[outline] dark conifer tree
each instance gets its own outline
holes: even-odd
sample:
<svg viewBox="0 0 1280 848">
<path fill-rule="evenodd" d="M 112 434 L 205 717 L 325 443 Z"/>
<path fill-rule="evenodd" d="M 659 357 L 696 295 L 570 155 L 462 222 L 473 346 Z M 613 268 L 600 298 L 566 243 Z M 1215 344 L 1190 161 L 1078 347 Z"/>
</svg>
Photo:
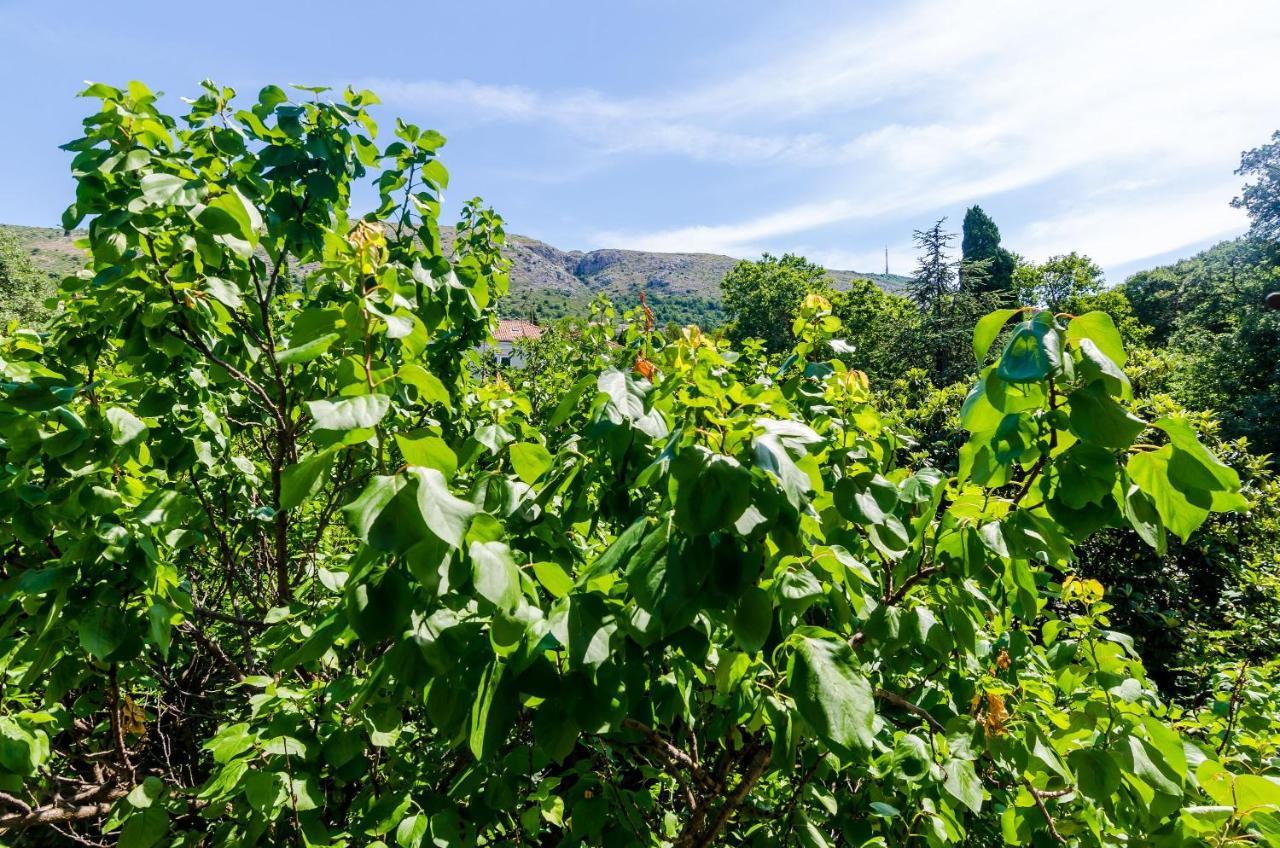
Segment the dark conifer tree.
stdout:
<svg viewBox="0 0 1280 848">
<path fill-rule="evenodd" d="M 945 216 L 927 230 L 914 230 L 913 239 L 919 251 L 917 268 L 909 285 L 911 299 L 920 307 L 922 312 L 937 314 L 948 296 L 954 292 L 956 287 L 956 265 L 947 254 L 955 235 L 944 230 Z"/>
<path fill-rule="evenodd" d="M 962 261 L 960 275 L 962 289 L 975 292 L 991 291 L 998 292 L 1011 292 L 1013 287 L 1013 274 L 1015 266 L 1014 256 L 1000 245 L 1000 232 L 994 221 L 976 204 L 967 210 L 962 227 Z"/>
</svg>

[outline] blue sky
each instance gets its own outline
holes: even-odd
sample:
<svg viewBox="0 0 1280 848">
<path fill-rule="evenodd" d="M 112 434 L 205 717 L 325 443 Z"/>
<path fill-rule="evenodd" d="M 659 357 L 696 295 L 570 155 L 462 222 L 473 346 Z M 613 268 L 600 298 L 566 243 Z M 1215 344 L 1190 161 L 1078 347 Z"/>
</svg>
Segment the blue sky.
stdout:
<svg viewBox="0 0 1280 848">
<path fill-rule="evenodd" d="M 1280 124 L 1280 8 L 1273 0 L 1048 3 L 1016 2 L 781 3 L 749 0 L 564 2 L 381 2 L 59 3 L 0 0 L 0 77 L 8 81 L 5 131 L 0 133 L 0 222 L 54 225 L 72 190 L 61 142 L 74 137 L 87 104 L 72 97 L 85 80 L 120 83 L 136 77 L 167 93 L 175 110 L 206 75 L 251 97 L 264 83 L 356 84 L 380 93 L 384 123 L 396 114 L 449 136 L 442 157 L 452 173 L 448 212 L 469 196 L 481 195 L 508 219 L 509 228 L 570 250 L 609 247 L 720 252 L 742 257 L 792 250 L 839 269 L 880 270 L 886 245 L 894 272 L 911 271 L 911 231 L 945 215 L 957 230 L 966 205 L 978 202 L 998 221 L 1007 247 L 1036 259 L 1076 249 L 1094 256 L 1116 281 L 1127 272 L 1243 231 L 1246 221 L 1229 203 L 1241 181 L 1232 173 L 1243 149 L 1263 143 Z"/>
</svg>

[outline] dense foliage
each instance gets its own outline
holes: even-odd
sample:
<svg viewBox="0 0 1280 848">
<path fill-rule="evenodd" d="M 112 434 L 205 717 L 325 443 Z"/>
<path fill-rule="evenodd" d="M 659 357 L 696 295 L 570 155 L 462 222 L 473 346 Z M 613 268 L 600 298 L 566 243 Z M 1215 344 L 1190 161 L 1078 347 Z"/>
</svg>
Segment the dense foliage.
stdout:
<svg viewBox="0 0 1280 848">
<path fill-rule="evenodd" d="M 1153 328 L 1152 342 L 1176 359 L 1167 386 L 1169 392 L 1188 407 L 1212 410 L 1221 418 L 1226 435 L 1247 437 L 1256 450 L 1272 454 L 1280 453 L 1280 341 L 1280 312 L 1261 307 L 1266 294 L 1280 287 L 1280 249 L 1275 245 L 1245 239 L 1224 243 L 1175 265 L 1135 274 L 1123 287 L 1139 320 Z"/>
<path fill-rule="evenodd" d="M 0 229 L 0 329 L 14 320 L 26 326 L 41 324 L 48 318 L 48 312 L 45 301 L 54 295 L 54 283 L 35 266 L 16 238 L 4 229 Z"/>
<path fill-rule="evenodd" d="M 756 339 L 762 341 L 767 352 L 776 354 L 790 349 L 795 342 L 791 318 L 798 314 L 802 303 L 808 295 L 825 292 L 830 285 L 824 268 L 797 255 L 786 254 L 779 258 L 766 253 L 760 260 L 754 261 L 743 260 L 727 273 L 722 283 L 723 307 L 728 321 L 727 334 L 732 340 Z"/>
<path fill-rule="evenodd" d="M 1237 174 L 1251 179 L 1243 189 L 1241 195 L 1233 200 L 1233 205 L 1246 210 L 1251 220 L 1250 235 L 1261 242 L 1280 243 L 1280 129 L 1273 134 L 1269 143 L 1244 152 Z"/>
<path fill-rule="evenodd" d="M 1244 665 L 1197 711 L 1165 704 L 1127 636 L 1112 629 L 1105 586 L 1075 574 L 1073 550 L 1104 528 L 1127 528 L 1157 550 L 1192 535 L 1213 514 L 1247 508 L 1237 473 L 1206 449 L 1185 416 L 1137 414 L 1120 334 L 1107 314 L 1006 309 L 979 320 L 969 347 L 982 369 L 959 414 L 966 432 L 954 473 L 900 461 L 911 445 L 877 410 L 866 376 L 840 361 L 842 322 L 821 292 L 803 294 L 778 359 L 750 340 L 735 348 L 692 327 L 660 334 L 644 309 L 615 337 L 613 313 L 553 336 L 523 391 L 483 368 L 478 354 L 506 286 L 500 218 L 475 203 L 466 206 L 453 258 L 439 249 L 440 135 L 399 122 L 381 148 L 369 91 L 294 100 L 273 86 L 241 109 L 231 91 L 207 83 L 181 120 L 161 112 L 150 90 L 90 86 L 100 105 L 71 144 L 78 192 L 64 223 L 88 222 L 89 267 L 62 284 L 63 308 L 46 332 L 16 331 L 2 349 L 2 488 L 0 832 L 16 846 L 111 835 L 123 846 L 295 844 L 316 845 L 941 845 L 1000 836 L 1010 844 L 1191 844 L 1280 839 L 1271 674 Z M 352 185 L 368 179 L 381 197 L 370 215 L 349 217 Z"/>
</svg>

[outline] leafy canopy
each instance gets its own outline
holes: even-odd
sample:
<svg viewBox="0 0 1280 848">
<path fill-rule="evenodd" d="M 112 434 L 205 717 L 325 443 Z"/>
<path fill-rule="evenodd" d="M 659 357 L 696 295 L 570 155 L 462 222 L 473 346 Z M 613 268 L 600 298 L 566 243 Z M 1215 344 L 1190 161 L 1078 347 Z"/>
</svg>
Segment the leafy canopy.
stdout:
<svg viewBox="0 0 1280 848">
<path fill-rule="evenodd" d="M 1109 629 L 1103 586 L 1072 576 L 1072 548 L 1101 527 L 1131 527 L 1157 549 L 1218 511 L 1242 508 L 1238 481 L 1182 419 L 1136 417 L 1114 328 L 1105 316 L 1011 310 L 981 324 L 973 349 L 984 368 L 963 409 L 967 439 L 957 475 L 897 464 L 903 439 L 875 410 L 865 375 L 828 356 L 841 322 L 820 292 L 802 296 L 783 365 L 685 328 L 666 337 L 635 321 L 613 347 L 602 338 L 552 408 L 475 367 L 505 281 L 501 219 L 474 203 L 465 208 L 454 255 L 442 255 L 436 219 L 447 174 L 434 155 L 444 139 L 399 121 L 382 148 L 367 91 L 301 99 L 270 86 L 242 109 L 230 90 L 207 83 L 180 120 L 161 112 L 148 88 L 87 89 L 101 105 L 71 144 L 78 190 L 65 224 L 89 223 L 89 267 L 63 283 L 64 309 L 45 336 L 14 335 L 2 351 L 4 694 L 0 789 L 20 802 L 0 812 L 0 828 L 42 845 L 44 821 L 119 833 L 121 845 L 487 845 L 526 842 L 598 845 L 957 844 L 997 829 L 1010 844 L 1188 842 L 1276 834 L 1280 789 L 1233 763 L 1229 727 L 1213 738 L 1181 736 L 1124 635 Z M 381 200 L 366 217 L 350 216 L 355 182 L 372 181 Z M 1007 320 L 1010 339 L 988 365 L 988 349 Z"/>
</svg>

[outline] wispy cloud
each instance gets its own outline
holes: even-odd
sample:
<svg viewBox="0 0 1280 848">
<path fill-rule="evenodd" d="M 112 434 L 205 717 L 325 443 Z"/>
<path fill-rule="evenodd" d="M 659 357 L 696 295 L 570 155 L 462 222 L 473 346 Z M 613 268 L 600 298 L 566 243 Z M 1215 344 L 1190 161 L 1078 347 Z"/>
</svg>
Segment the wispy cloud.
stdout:
<svg viewBox="0 0 1280 848">
<path fill-rule="evenodd" d="M 1052 185 L 1053 193 L 1026 223 L 1005 222 L 1006 242 L 1031 256 L 1081 249 L 1108 263 L 1122 263 L 1240 228 L 1241 218 L 1225 205 L 1236 182 L 1231 173 L 1242 148 L 1264 140 L 1280 116 L 1280 87 L 1273 85 L 1280 58 L 1280 12 L 1270 0 L 1242 0 L 1225 6 L 1183 0 L 1119 3 L 1092 0 L 1049 7 L 1023 1 L 918 3 L 894 10 L 869 26 L 834 23 L 755 68 L 726 68 L 721 78 L 643 97 L 613 98 L 594 90 L 548 92 L 470 82 L 373 81 L 387 99 L 451 109 L 467 120 L 547 124 L 598 156 L 668 155 L 755 168 L 766 162 L 798 169 L 808 194 L 766 195 L 733 220 L 692 220 L 642 231 L 600 226 L 596 242 L 645 249 L 714 251 L 740 255 L 797 241 L 798 235 L 869 218 L 922 215 L 999 193 Z"/>
</svg>

